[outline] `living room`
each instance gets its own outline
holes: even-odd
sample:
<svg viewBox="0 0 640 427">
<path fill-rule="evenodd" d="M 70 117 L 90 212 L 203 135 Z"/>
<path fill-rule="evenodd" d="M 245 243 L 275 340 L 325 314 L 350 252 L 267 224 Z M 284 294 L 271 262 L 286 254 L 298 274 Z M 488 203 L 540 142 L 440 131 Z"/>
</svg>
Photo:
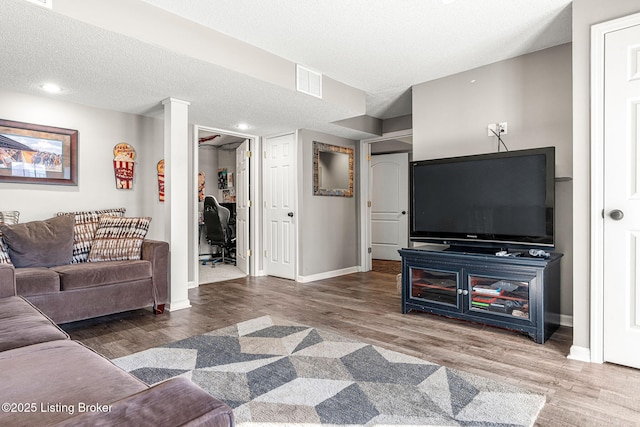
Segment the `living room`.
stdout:
<svg viewBox="0 0 640 427">
<path fill-rule="evenodd" d="M 188 296 L 184 310 L 178 310 L 183 300 L 174 300 L 174 310 L 156 318 L 144 312 L 75 330 L 71 335 L 112 358 L 153 347 L 248 320 L 257 312 L 326 328 L 386 344 L 399 351 L 422 356 L 435 363 L 478 372 L 474 365 L 452 354 L 469 352 L 474 361 L 491 352 L 491 345 L 468 346 L 443 337 L 448 326 L 467 339 L 472 339 L 463 324 L 422 316 L 402 316 L 393 280 L 392 289 L 385 289 L 385 276 L 334 275 L 342 271 L 357 271 L 362 262 L 361 195 L 349 201 L 311 196 L 311 143 L 319 138 L 336 145 L 360 148 L 360 141 L 371 134 L 339 130 L 334 124 L 334 112 L 318 119 L 327 121 L 322 127 L 302 126 L 291 129 L 268 129 L 263 132 L 245 131 L 256 138 L 295 131 L 300 145 L 296 181 L 300 183 L 299 196 L 298 275 L 312 279 L 326 274 L 327 282 L 300 285 L 274 278 L 257 278 L 265 268 L 256 260 L 249 277 L 240 282 L 227 284 L 214 291 L 195 286 L 192 237 L 182 243 L 182 234 L 192 235 L 194 211 L 159 201 L 156 166 L 167 154 L 164 107 L 134 115 L 93 102 L 92 93 L 102 96 L 119 85 L 111 75 L 96 75 L 93 87 L 65 89 L 85 92 L 83 101 L 69 101 L 67 96 L 37 95 L 37 82 L 4 83 L 0 88 L 0 119 L 78 129 L 78 186 L 59 186 L 0 183 L 4 210 L 19 210 L 21 222 L 45 219 L 61 211 L 126 207 L 128 216 L 151 216 L 148 238 L 184 244 L 172 266 L 172 293 Z M 618 377 L 607 390 L 596 419 L 616 414 L 612 401 L 616 395 L 623 401 L 619 423 L 625 424 L 639 403 L 623 395 L 626 377 L 637 386 L 636 372 L 606 365 L 590 365 L 594 329 L 591 302 L 591 242 L 590 171 L 590 25 L 639 12 L 633 1 L 619 1 L 604 6 L 593 0 L 573 1 L 571 42 L 412 85 L 413 160 L 492 152 L 497 140 L 486 135 L 487 123 L 509 120 L 509 133 L 502 138 L 510 150 L 549 146 L 556 146 L 556 211 L 556 251 L 564 254 L 561 264 L 561 328 L 555 341 L 541 347 L 520 342 L 515 345 L 503 331 L 470 329 L 496 341 L 504 353 L 512 345 L 526 352 L 548 356 L 558 372 L 562 367 L 594 375 Z M 124 190 L 114 187 L 113 146 L 122 142 L 133 144 L 137 155 L 133 189 Z M 588 424 L 578 405 L 599 405 L 573 396 L 544 411 L 539 423 L 551 425 L 556 417 L 567 425 Z M 221 112 L 219 121 L 190 115 L 188 123 L 242 132 L 232 128 L 239 117 L 231 119 Z M 421 343 L 404 332 L 395 335 L 394 329 L 420 329 L 424 323 L 441 331 Z M 188 184 L 189 198 L 195 189 L 190 158 L 181 180 Z M 51 34 L 49 41 L 40 34 L 37 40 L 45 50 L 65 34 Z M 19 76 L 33 73 L 4 64 L 3 75 Z M 525 381 L 527 375 L 536 376 L 535 371 L 518 368 L 513 382 Z M 347 309 L 372 304 L 371 295 L 384 301 L 352 315 Z M 541 383 L 550 403 L 560 387 Z M 19 0 L 11 0 L 9 9 L 38 8 Z M 60 61 L 82 61 L 70 51 L 59 52 Z M 45 27 L 47 9 L 32 12 Z M 262 234 L 260 221 L 251 224 L 254 238 Z M 562 418 L 563 405 L 576 405 L 569 416 Z M 499 362 L 488 355 L 483 367 L 494 367 Z M 318 305 L 306 313 L 295 305 L 311 305 L 314 300 Z M 79 5 L 69 0 L 58 3 L 65 10 Z M 104 51 L 104 62 L 109 62 L 118 52 Z M 193 146 L 192 127 L 182 141 Z M 350 301 L 339 298 L 346 293 L 361 294 Z M 599 388 L 586 380 L 574 387 Z M 338 110 L 360 111 L 346 102 Z M 152 338 L 141 339 L 141 330 L 150 329 Z M 174 93 L 155 94 L 158 103 Z M 342 232 L 328 238 L 322 229 Z M 335 205 L 343 212 L 336 226 Z M 280 90 L 269 87 L 275 98 L 281 96 Z M 264 252 L 261 246 L 251 246 L 256 254 Z M 356 174 L 356 194 L 362 189 Z M 255 82 L 250 82 L 248 90 L 256 90 Z M 256 177 L 254 191 L 262 187 Z M 493 377 L 509 377 L 507 371 Z M 446 350 L 430 349 L 441 344 Z M 175 70 L 168 65 L 167 76 Z M 518 362 L 509 362 L 504 371 Z M 331 254 L 320 260 L 318 254 Z M 171 86 L 169 78 L 161 83 Z"/>
</svg>

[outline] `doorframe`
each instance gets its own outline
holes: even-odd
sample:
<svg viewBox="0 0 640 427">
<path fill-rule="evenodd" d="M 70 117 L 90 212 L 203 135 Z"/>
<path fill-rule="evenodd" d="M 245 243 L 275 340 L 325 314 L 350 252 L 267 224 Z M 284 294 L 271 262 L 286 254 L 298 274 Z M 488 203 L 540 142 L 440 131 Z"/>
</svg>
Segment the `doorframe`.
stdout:
<svg viewBox="0 0 640 427">
<path fill-rule="evenodd" d="M 372 244 L 371 215 L 371 210 L 367 203 L 371 200 L 372 190 L 370 183 L 371 172 L 371 144 L 400 138 L 413 137 L 413 129 L 404 130 L 386 133 L 379 137 L 371 138 L 360 141 L 360 195 L 361 193 L 360 202 L 360 272 L 366 272 L 372 270 L 372 254 L 368 251 Z"/>
<path fill-rule="evenodd" d="M 604 102 L 604 71 L 605 37 L 609 33 L 640 24 L 640 12 L 631 15 L 591 26 L 591 162 L 590 166 L 591 174 L 591 205 L 590 232 L 591 236 L 590 251 L 590 280 L 591 284 L 590 301 L 590 361 L 596 363 L 604 363 L 604 253 L 603 249 L 604 237 L 604 218 L 602 214 L 604 210 Z"/>
<path fill-rule="evenodd" d="M 248 140 L 249 150 L 253 153 L 260 149 L 260 140 L 258 136 L 250 134 L 236 132 L 220 128 L 215 128 L 207 126 L 193 125 L 193 162 L 191 186 L 189 190 L 189 194 L 193 194 L 192 200 L 193 200 L 192 208 L 191 223 L 188 228 L 190 235 L 195 237 L 198 227 L 198 198 L 197 200 L 199 154 L 198 147 L 198 139 L 199 131 L 203 131 L 228 135 L 243 138 Z M 253 248 L 258 248 L 260 244 L 259 210 L 255 208 L 258 196 L 260 192 L 256 190 L 258 182 L 257 163 L 252 155 L 249 160 L 249 199 L 252 203 L 249 207 L 249 229 L 247 246 L 252 253 L 248 261 L 248 276 L 253 276 L 257 275 L 257 261 L 256 250 Z M 193 237 L 192 248 L 193 258 L 190 264 L 194 270 L 194 282 L 192 287 L 199 287 L 199 256 L 198 239 Z"/>
</svg>

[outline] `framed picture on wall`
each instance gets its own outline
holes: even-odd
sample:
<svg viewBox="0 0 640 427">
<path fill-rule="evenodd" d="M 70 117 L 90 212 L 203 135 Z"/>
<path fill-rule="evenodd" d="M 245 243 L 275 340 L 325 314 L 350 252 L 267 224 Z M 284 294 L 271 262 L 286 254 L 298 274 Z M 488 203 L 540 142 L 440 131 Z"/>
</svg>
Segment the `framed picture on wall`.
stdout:
<svg viewBox="0 0 640 427">
<path fill-rule="evenodd" d="M 224 168 L 222 169 L 218 169 L 218 187 L 219 189 L 223 189 L 227 188 L 227 170 L 228 169 Z"/>
<path fill-rule="evenodd" d="M 0 182 L 29 183 L 63 185 L 77 185 L 77 155 L 78 131 L 69 129 L 5 120 L 0 120 Z"/>
</svg>

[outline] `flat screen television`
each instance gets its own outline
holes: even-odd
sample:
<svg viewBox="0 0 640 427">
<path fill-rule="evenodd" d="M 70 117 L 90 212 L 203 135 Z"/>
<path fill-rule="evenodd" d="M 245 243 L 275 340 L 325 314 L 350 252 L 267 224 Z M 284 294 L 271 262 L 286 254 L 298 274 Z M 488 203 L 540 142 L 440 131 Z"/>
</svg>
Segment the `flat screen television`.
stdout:
<svg viewBox="0 0 640 427">
<path fill-rule="evenodd" d="M 554 246 L 555 163 L 555 147 L 542 148 L 410 162 L 410 241 L 450 245 L 450 250 L 471 251 L 484 251 L 537 248 L 551 250 Z"/>
</svg>

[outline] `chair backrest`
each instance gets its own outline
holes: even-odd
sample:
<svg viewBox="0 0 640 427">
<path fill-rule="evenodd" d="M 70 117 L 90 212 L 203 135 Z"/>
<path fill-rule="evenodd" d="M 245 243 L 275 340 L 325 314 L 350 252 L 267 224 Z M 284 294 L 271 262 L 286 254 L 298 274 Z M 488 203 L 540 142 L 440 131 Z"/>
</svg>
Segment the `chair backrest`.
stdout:
<svg viewBox="0 0 640 427">
<path fill-rule="evenodd" d="M 233 240 L 235 237 L 235 226 L 231 220 L 231 211 L 227 207 L 222 204 L 220 204 L 214 196 L 210 196 L 215 204 L 222 224 L 223 229 L 225 233 L 227 243 L 231 245 Z"/>
<path fill-rule="evenodd" d="M 230 210 L 226 207 L 220 204 L 214 196 L 210 196 L 215 204 L 219 216 L 224 230 L 228 227 L 228 226 L 230 218 L 231 217 Z"/>
<path fill-rule="evenodd" d="M 214 244 L 224 244 L 226 240 L 226 236 L 222 222 L 220 218 L 217 206 L 217 202 L 213 196 L 206 196 L 204 202 L 204 207 L 203 211 L 204 223 L 206 231 L 206 235 L 205 236 L 207 241 Z"/>
</svg>

